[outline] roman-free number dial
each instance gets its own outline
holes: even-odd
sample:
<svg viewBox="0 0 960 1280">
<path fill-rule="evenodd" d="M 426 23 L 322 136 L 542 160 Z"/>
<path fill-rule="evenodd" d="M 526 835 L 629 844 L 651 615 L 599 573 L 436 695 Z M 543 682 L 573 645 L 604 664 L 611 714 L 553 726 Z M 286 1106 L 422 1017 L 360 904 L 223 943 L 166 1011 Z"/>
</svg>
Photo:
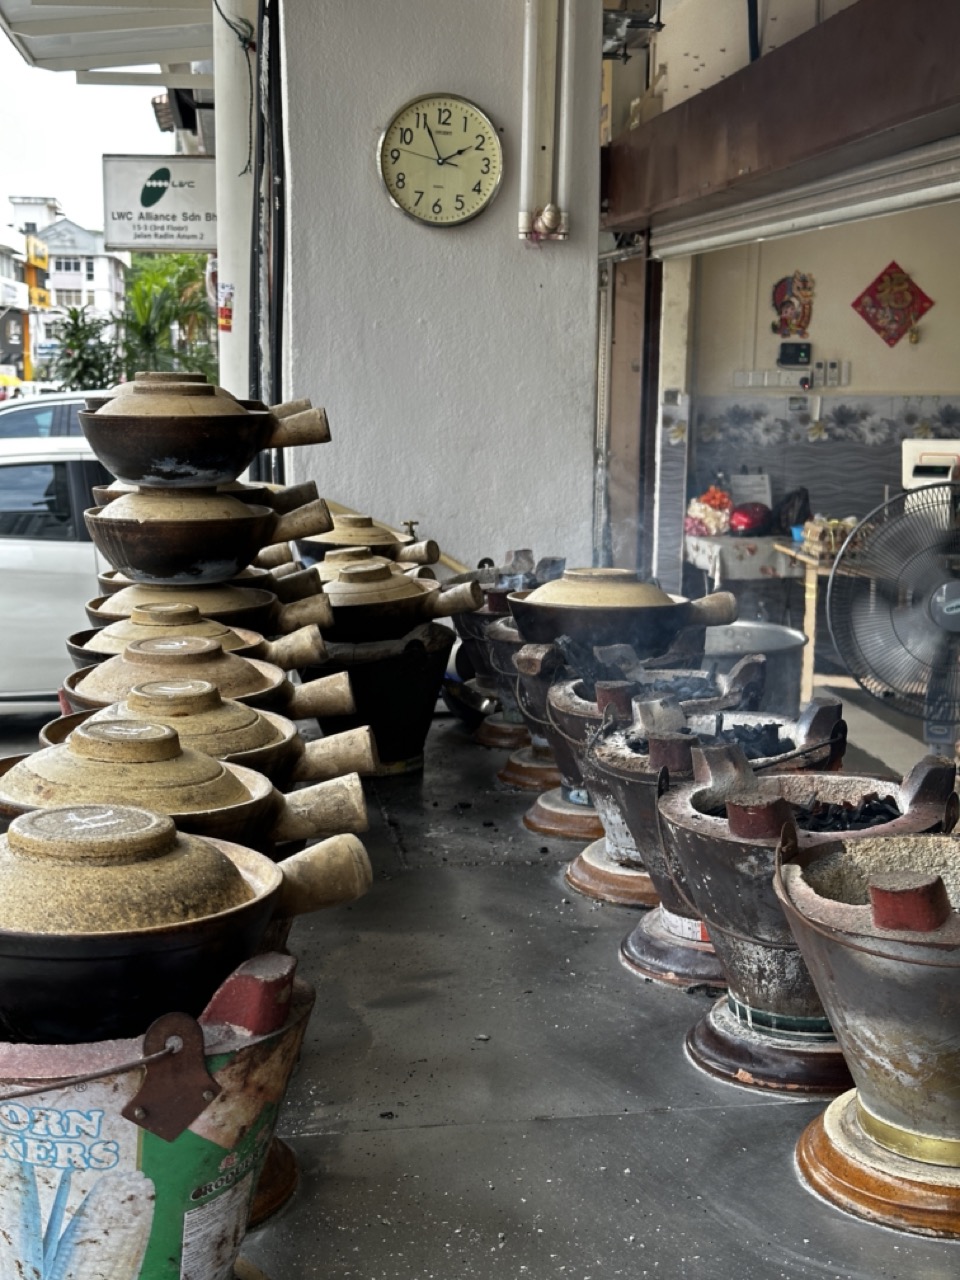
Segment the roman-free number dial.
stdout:
<svg viewBox="0 0 960 1280">
<path fill-rule="evenodd" d="M 474 218 L 488 206 L 499 189 L 502 176 L 502 149 L 494 124 L 477 106 L 456 95 L 434 94 L 416 98 L 396 112 L 381 138 L 378 151 L 379 172 L 392 202 L 408 215 L 431 226 L 454 226 Z"/>
</svg>

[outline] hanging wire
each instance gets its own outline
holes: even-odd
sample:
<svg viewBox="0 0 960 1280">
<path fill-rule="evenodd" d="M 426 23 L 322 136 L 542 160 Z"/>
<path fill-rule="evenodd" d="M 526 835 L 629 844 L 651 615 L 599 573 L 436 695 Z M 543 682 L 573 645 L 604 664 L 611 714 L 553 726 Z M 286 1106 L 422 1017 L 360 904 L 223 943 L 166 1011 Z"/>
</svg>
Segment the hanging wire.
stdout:
<svg viewBox="0 0 960 1280">
<path fill-rule="evenodd" d="M 218 0 L 213 0 L 215 10 L 226 25 L 236 36 L 245 58 L 248 75 L 248 144 L 246 164 L 238 176 L 252 172 L 253 150 L 254 84 L 253 55 L 256 49 L 254 38 L 255 27 L 246 18 L 231 18 L 225 13 Z"/>
</svg>

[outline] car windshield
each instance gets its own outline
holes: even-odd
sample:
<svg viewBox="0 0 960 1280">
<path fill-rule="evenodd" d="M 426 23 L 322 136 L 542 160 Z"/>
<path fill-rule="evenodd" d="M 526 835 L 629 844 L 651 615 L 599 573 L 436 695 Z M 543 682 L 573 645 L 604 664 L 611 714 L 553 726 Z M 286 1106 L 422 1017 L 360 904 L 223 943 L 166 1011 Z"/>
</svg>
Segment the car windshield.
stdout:
<svg viewBox="0 0 960 1280">
<path fill-rule="evenodd" d="M 0 438 L 41 437 L 50 436 L 57 406 L 50 404 L 37 405 L 23 405 L 0 414 Z"/>
</svg>

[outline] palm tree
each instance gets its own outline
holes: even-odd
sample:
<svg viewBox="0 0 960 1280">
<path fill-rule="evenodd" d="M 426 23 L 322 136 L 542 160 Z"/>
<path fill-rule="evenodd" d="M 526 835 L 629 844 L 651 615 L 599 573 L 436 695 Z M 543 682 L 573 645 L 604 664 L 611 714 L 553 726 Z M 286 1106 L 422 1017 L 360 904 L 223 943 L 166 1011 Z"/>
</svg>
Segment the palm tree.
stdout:
<svg viewBox="0 0 960 1280">
<path fill-rule="evenodd" d="M 213 313 L 206 296 L 202 255 L 190 254 L 138 255 L 128 281 L 123 319 L 125 368 L 129 378 L 137 370 L 167 370 L 180 369 L 202 372 L 209 376 L 216 373 L 216 349 L 212 329 Z"/>
</svg>

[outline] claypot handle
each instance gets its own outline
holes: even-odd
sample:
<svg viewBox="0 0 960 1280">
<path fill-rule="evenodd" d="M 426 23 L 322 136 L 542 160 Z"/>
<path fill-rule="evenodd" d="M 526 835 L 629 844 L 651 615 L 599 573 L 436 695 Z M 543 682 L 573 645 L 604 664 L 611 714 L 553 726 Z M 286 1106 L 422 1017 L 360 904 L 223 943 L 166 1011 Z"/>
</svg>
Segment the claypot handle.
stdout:
<svg viewBox="0 0 960 1280">
<path fill-rule="evenodd" d="M 369 825 L 365 799 L 359 777 L 356 772 L 306 787 L 284 796 L 281 809 L 271 833 L 273 840 L 280 842 L 366 830 Z"/>
<path fill-rule="evenodd" d="M 329 597 L 319 592 L 305 598 L 280 605 L 278 610 L 277 625 L 278 630 L 284 633 L 289 633 L 305 625 L 315 624 L 322 629 L 329 629 L 333 624 L 333 610 Z"/>
<path fill-rule="evenodd" d="M 704 626 L 725 625 L 735 622 L 738 616 L 738 605 L 736 597 L 730 592 L 720 591 L 690 602 L 687 626 Z"/>
<path fill-rule="evenodd" d="M 297 685 L 287 682 L 289 690 L 286 711 L 293 719 L 354 714 L 356 709 L 348 672 L 342 672 Z"/>
<path fill-rule="evenodd" d="M 268 506 L 279 515 L 285 514 L 303 505 L 317 500 L 320 495 L 315 481 L 312 480 L 293 485 L 288 485 L 278 489 L 269 491 L 269 495 L 262 504 Z"/>
<path fill-rule="evenodd" d="M 407 576 L 416 579 L 435 581 L 437 576 L 429 566 L 414 565 L 402 571 Z"/>
<path fill-rule="evenodd" d="M 302 538 L 326 532 L 333 528 L 333 521 L 326 503 L 323 499 L 318 498 L 278 517 L 270 539 L 272 544 L 281 544 L 297 538 Z"/>
<path fill-rule="evenodd" d="M 433 540 L 424 540 L 401 546 L 397 552 L 395 558 L 396 562 L 401 563 L 423 565 L 431 565 L 437 563 L 440 557 L 439 545 Z"/>
<path fill-rule="evenodd" d="M 256 567 L 267 569 L 272 569 L 284 564 L 293 562 L 294 556 L 292 549 L 284 545 L 263 547 L 253 562 Z"/>
<path fill-rule="evenodd" d="M 286 671 L 295 670 L 326 661 L 326 651 L 323 639 L 317 625 L 307 625 L 274 641 L 264 640 L 257 646 L 250 656 L 272 663 Z"/>
<path fill-rule="evenodd" d="M 374 773 L 379 766 L 379 759 L 373 734 L 369 726 L 362 726 L 306 743 L 302 754 L 293 771 L 292 781 L 296 783 L 321 781 L 352 773 L 361 775 Z"/>
<path fill-rule="evenodd" d="M 438 590 L 425 597 L 426 611 L 430 617 L 448 616 L 476 610 L 482 607 L 484 600 L 482 590 L 479 583 L 474 581 L 457 585 L 446 590 Z"/>
<path fill-rule="evenodd" d="M 373 875 L 369 858 L 361 841 L 355 835 L 341 834 L 327 839 L 278 863 L 283 876 L 276 912 L 279 917 L 289 917 L 335 906 L 356 900 L 366 894 L 372 885 Z"/>
<path fill-rule="evenodd" d="M 329 442 L 331 435 L 325 411 L 321 408 L 311 408 L 280 419 L 273 431 L 268 442 L 268 447 L 277 448 L 318 444 Z"/>
<path fill-rule="evenodd" d="M 275 584 L 290 575 L 305 571 L 303 564 L 297 560 L 291 560 L 268 571 L 266 575 L 268 581 L 264 583 L 265 589 L 272 590 L 276 595 Z M 313 594 L 312 591 L 305 594 Z"/>
<path fill-rule="evenodd" d="M 304 411 L 312 408 L 312 401 L 308 398 L 302 398 L 280 403 L 270 407 L 270 411 L 277 419 L 284 419 Z"/>
<path fill-rule="evenodd" d="M 314 565 L 308 568 L 298 567 L 299 562 L 294 561 L 273 571 L 269 589 L 273 591 L 282 603 L 292 603 L 323 592 L 323 583 L 318 569 Z"/>
</svg>

